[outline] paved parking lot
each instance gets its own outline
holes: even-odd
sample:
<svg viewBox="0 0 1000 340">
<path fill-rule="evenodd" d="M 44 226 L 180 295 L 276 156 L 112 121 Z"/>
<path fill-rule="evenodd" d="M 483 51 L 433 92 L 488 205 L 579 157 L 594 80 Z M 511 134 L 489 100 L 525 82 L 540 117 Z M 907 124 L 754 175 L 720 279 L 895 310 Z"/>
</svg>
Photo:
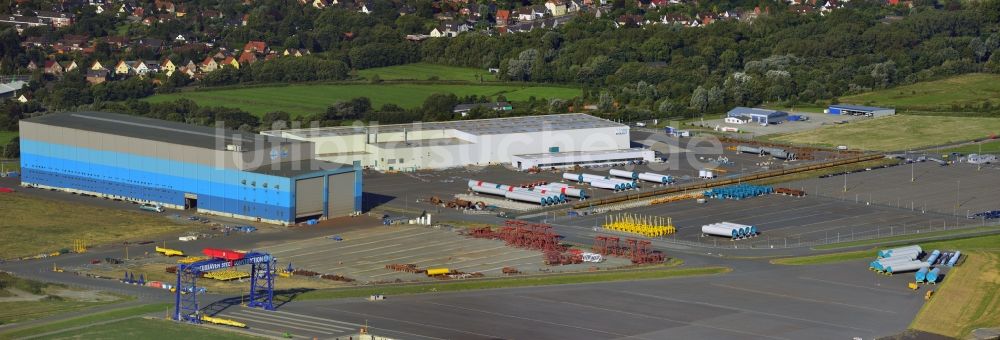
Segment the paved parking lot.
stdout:
<svg viewBox="0 0 1000 340">
<path fill-rule="evenodd" d="M 469 238 L 449 228 L 413 226 L 382 226 L 337 234 L 345 240 L 337 241 L 325 237 L 302 240 L 268 246 L 261 249 L 269 252 L 283 264 L 291 262 L 295 268 L 304 269 L 321 273 L 342 275 L 356 280 L 360 283 L 380 281 L 391 282 L 396 280 L 409 281 L 430 281 L 437 280 L 420 274 L 392 271 L 385 268 L 386 264 L 415 264 L 420 269 L 443 267 L 468 273 L 479 272 L 489 276 L 502 276 L 503 267 L 513 267 L 524 273 L 585 271 L 592 267 L 606 268 L 630 265 L 629 261 L 618 258 L 610 258 L 600 264 L 588 263 L 560 266 L 547 266 L 543 264 L 543 257 L 540 251 L 508 247 L 501 241 Z"/>
<path fill-rule="evenodd" d="M 626 210 L 622 214 L 637 214 L 651 216 L 671 217 L 677 230 L 677 234 L 668 238 L 719 246 L 732 243 L 742 247 L 792 247 L 804 243 L 845 241 L 921 231 L 941 230 L 955 225 L 955 219 L 950 216 L 890 207 L 867 205 L 862 202 L 844 201 L 831 198 L 810 196 L 798 198 L 780 195 L 768 195 L 742 200 L 722 200 L 710 199 L 702 205 L 692 200 L 687 200 Z M 762 235 L 755 238 L 733 242 L 726 238 L 701 235 L 701 226 L 724 221 L 757 226 Z M 578 217 L 562 217 L 555 220 L 555 224 L 594 227 L 602 225 L 606 217 L 617 213 L 604 214 Z M 961 223 L 969 223 L 963 219 Z"/>
<path fill-rule="evenodd" d="M 348 335 L 348 329 L 367 323 L 374 334 L 405 339 L 597 339 L 620 338 L 654 339 L 849 339 L 856 336 L 868 339 L 892 334 L 905 329 L 923 302 L 922 291 L 912 292 L 905 288 L 909 275 L 886 277 L 870 273 L 862 261 L 833 265 L 801 267 L 767 265 L 760 262 L 736 261 L 734 266 L 747 265 L 733 273 L 717 276 L 492 290 L 484 291 L 390 297 L 381 302 L 369 302 L 358 299 L 291 302 L 275 313 L 249 310 L 236 306 L 224 311 L 221 316 L 247 322 L 251 330 L 267 333 L 289 332 L 300 337 L 342 338 Z"/>
<path fill-rule="evenodd" d="M 754 123 L 742 124 L 735 124 L 725 123 L 723 119 L 719 119 L 707 120 L 700 124 L 705 127 L 714 128 L 715 126 L 732 127 L 739 129 L 742 132 L 748 132 L 756 136 L 761 136 L 773 134 L 798 132 L 816 129 L 844 121 L 851 123 L 869 118 L 857 116 L 841 115 L 834 115 L 819 113 L 803 112 L 788 112 L 792 115 L 799 115 L 810 118 L 805 121 L 787 121 L 780 124 L 774 124 L 763 126 Z"/>
<path fill-rule="evenodd" d="M 979 167 L 975 165 L 960 163 L 947 166 L 941 166 L 933 162 L 917 163 L 859 172 L 846 175 L 847 192 L 844 191 L 845 176 L 837 176 L 823 179 L 817 178 L 786 184 L 791 187 L 801 188 L 812 194 L 844 199 L 852 201 L 857 200 L 885 206 L 913 207 L 917 210 L 933 211 L 945 214 L 956 214 L 964 218 L 969 213 L 974 213 L 990 210 L 1000 210 L 1000 166 L 994 165 Z"/>
</svg>

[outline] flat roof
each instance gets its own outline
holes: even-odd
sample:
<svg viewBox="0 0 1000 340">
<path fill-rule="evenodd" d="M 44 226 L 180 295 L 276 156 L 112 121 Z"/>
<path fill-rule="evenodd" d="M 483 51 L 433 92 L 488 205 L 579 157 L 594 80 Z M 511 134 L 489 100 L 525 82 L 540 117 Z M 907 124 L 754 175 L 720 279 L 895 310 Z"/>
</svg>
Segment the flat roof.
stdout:
<svg viewBox="0 0 1000 340">
<path fill-rule="evenodd" d="M 631 148 L 629 149 L 617 149 L 611 150 L 589 151 L 554 152 L 548 153 L 526 154 L 515 155 L 512 157 L 517 157 L 523 159 L 540 159 L 560 157 L 574 157 L 589 156 L 593 157 L 608 156 L 613 156 L 621 154 L 640 152 L 652 152 L 652 150 L 641 148 Z"/>
<path fill-rule="evenodd" d="M 24 121 L 40 124 L 108 134 L 117 135 L 209 149 L 224 149 L 226 144 L 235 144 L 240 145 L 243 151 L 252 151 L 258 148 L 267 150 L 276 145 L 298 143 L 302 141 L 288 139 L 251 133 L 244 133 L 230 129 L 219 129 L 211 127 L 108 112 L 67 112 L 49 114 L 29 118 Z"/>
<path fill-rule="evenodd" d="M 764 115 L 770 117 L 774 117 L 781 116 L 789 114 L 788 113 L 781 111 L 759 108 L 736 107 L 727 112 L 727 116 L 740 115 Z"/>
<path fill-rule="evenodd" d="M 890 108 L 875 107 L 858 105 L 844 104 L 836 104 L 834 105 L 829 105 L 830 108 L 838 108 L 856 111 L 870 111 L 889 110 L 893 110 Z"/>
<path fill-rule="evenodd" d="M 280 177 L 292 178 L 312 174 L 340 173 L 353 171 L 353 166 L 344 164 L 310 159 L 299 161 L 289 161 L 269 164 L 253 169 L 244 171 Z"/>
<path fill-rule="evenodd" d="M 469 142 L 458 138 L 434 138 L 432 139 L 422 139 L 410 140 L 406 142 L 401 141 L 381 142 L 374 144 L 378 147 L 385 149 L 399 149 L 415 147 L 436 146 L 461 145 L 462 144 L 473 144 Z"/>
<path fill-rule="evenodd" d="M 582 113 L 569 113 L 550 115 L 511 117 L 501 118 L 439 122 L 425 122 L 406 124 L 348 127 L 332 127 L 266 131 L 264 133 L 277 135 L 281 133 L 287 133 L 300 138 L 311 138 L 333 136 L 343 136 L 363 134 L 367 131 L 371 133 L 391 133 L 407 131 L 446 130 L 456 130 L 475 135 L 488 135 L 514 133 L 530 133 L 534 132 L 615 127 L 627 128 L 629 126 Z"/>
</svg>

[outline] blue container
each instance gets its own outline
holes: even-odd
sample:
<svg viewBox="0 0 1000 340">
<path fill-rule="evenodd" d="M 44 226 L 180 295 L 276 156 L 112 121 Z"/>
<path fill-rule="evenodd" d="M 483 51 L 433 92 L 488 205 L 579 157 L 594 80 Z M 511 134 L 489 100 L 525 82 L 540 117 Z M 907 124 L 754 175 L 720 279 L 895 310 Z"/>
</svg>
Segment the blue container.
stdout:
<svg viewBox="0 0 1000 340">
<path fill-rule="evenodd" d="M 935 261 L 939 258 L 941 254 L 939 250 L 934 250 L 929 256 L 926 262 L 927 262 L 932 265 L 933 265 Z"/>
<path fill-rule="evenodd" d="M 916 282 L 920 283 L 925 281 L 928 270 L 927 268 L 920 268 L 915 274 L 915 278 Z"/>
<path fill-rule="evenodd" d="M 938 280 L 940 276 L 940 269 L 938 268 L 933 268 L 935 269 L 929 271 L 926 275 L 925 278 L 927 282 L 932 283 L 936 283 Z"/>
</svg>

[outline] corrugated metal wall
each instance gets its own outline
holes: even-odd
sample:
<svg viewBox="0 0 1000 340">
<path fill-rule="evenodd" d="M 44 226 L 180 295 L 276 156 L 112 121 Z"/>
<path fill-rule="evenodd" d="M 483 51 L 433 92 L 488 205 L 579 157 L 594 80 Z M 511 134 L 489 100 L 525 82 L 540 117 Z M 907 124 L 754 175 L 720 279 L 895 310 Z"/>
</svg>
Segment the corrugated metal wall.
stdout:
<svg viewBox="0 0 1000 340">
<path fill-rule="evenodd" d="M 296 193 L 295 197 L 296 217 L 300 217 L 312 215 L 322 214 L 324 209 L 323 205 L 324 185 L 324 180 L 322 176 L 315 178 L 296 180 Z"/>
<path fill-rule="evenodd" d="M 354 183 L 355 176 L 353 172 L 329 176 L 328 200 L 328 217 L 335 217 L 344 216 L 353 212 L 355 204 Z"/>
</svg>

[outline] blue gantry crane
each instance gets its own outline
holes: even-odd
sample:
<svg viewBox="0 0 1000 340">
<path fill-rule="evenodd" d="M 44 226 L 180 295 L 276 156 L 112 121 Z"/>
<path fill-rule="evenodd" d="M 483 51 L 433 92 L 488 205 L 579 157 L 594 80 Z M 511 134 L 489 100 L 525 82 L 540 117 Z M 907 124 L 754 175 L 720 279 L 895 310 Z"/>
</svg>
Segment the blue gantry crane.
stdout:
<svg viewBox="0 0 1000 340">
<path fill-rule="evenodd" d="M 243 252 L 225 249 L 205 248 L 202 252 L 211 259 L 179 265 L 177 271 L 177 281 L 175 293 L 175 320 L 196 323 L 201 323 L 202 317 L 199 310 L 198 299 L 198 293 L 204 293 L 204 289 L 197 288 L 197 278 L 203 273 L 246 265 L 251 266 L 250 276 L 251 274 L 248 307 L 262 308 L 266 310 L 275 310 L 273 302 L 276 259 L 267 253 L 257 252 Z"/>
</svg>

